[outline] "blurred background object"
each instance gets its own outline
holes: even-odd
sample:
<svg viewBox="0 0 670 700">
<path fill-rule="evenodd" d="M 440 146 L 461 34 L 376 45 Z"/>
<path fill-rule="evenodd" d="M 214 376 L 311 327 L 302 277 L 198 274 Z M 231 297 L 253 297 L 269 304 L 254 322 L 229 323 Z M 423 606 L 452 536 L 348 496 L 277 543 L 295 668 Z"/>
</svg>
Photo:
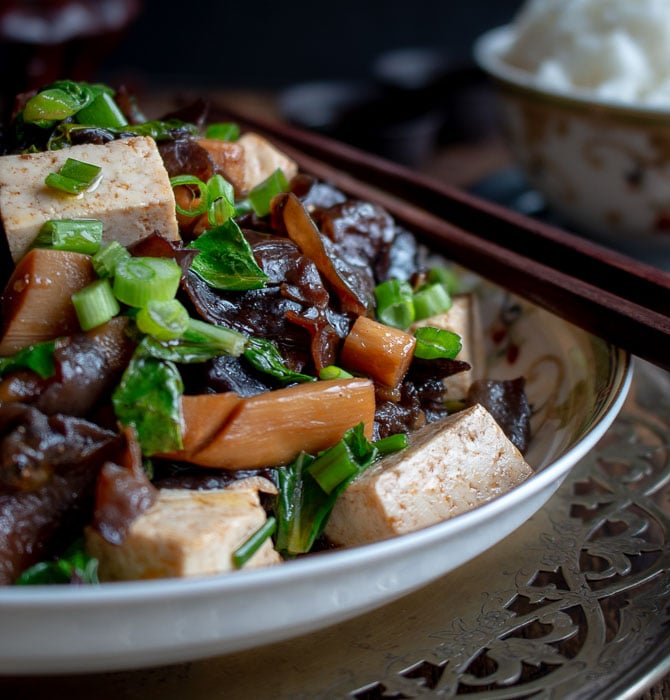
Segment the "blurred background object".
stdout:
<svg viewBox="0 0 670 700">
<path fill-rule="evenodd" d="M 411 5 L 397 0 L 341 0 L 317 8 L 312 1 L 294 0 L 290 3 L 228 3 L 197 0 L 169 9 L 160 0 L 144 0 L 141 15 L 129 28 L 117 51 L 104 62 L 102 77 L 114 84 L 124 83 L 135 91 L 190 88 L 195 92 L 248 89 L 270 92 L 277 97 L 276 107 L 281 117 L 415 167 L 421 165 L 437 144 L 478 135 L 492 126 L 492 114 L 471 56 L 473 40 L 486 29 L 509 20 L 522 0 L 471 0 L 467 7 L 442 0 L 416 0 Z"/>
<path fill-rule="evenodd" d="M 316 130 L 405 164 L 420 168 L 439 145 L 480 137 L 496 127 L 483 77 L 472 61 L 472 44 L 484 30 L 510 20 L 522 0 L 471 0 L 466 7 L 438 0 L 417 0 L 410 6 L 398 0 L 343 0 L 316 8 L 312 2 L 297 0 L 286 4 L 258 0 L 254 3 L 232 3 L 198 0 L 175 6 L 160 0 L 3 0 L 0 9 L 0 75 L 4 118 L 12 107 L 14 95 L 60 78 L 106 82 L 116 88 L 122 84 L 135 94 L 181 93 L 226 95 L 244 90 L 273 95 L 272 108 L 277 115 L 297 125 Z"/>
<path fill-rule="evenodd" d="M 3 114 L 11 108 L 14 95 L 22 91 L 32 89 L 61 78 L 80 80 L 96 80 L 103 61 L 111 55 L 141 10 L 141 0 L 97 0 L 93 2 L 84 0 L 2 0 L 0 7 L 0 79 Z"/>
</svg>

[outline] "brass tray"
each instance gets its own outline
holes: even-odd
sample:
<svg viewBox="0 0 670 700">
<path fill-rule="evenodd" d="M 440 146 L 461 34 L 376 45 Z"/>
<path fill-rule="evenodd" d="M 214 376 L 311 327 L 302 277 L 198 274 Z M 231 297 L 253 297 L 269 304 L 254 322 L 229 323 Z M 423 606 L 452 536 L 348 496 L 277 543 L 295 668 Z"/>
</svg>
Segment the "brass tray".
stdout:
<svg viewBox="0 0 670 700">
<path fill-rule="evenodd" d="M 0 679 L 1 698 L 56 697 L 110 699 L 136 698 L 169 700 L 225 698 L 398 700 L 402 698 L 452 698 L 464 695 L 476 698 L 633 698 L 670 670 L 670 374 L 636 359 L 633 387 L 622 413 L 596 448 L 578 464 L 548 504 L 511 536 L 492 549 L 424 589 L 366 615 L 310 635 L 242 653 L 190 663 L 138 671 L 77 676 Z"/>
</svg>

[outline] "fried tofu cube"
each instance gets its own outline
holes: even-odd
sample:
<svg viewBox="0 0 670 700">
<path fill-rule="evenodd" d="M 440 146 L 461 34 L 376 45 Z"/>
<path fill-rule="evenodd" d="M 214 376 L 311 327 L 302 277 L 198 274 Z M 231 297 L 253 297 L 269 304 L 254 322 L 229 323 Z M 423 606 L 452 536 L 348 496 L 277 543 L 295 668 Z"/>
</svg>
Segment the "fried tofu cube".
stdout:
<svg viewBox="0 0 670 700">
<path fill-rule="evenodd" d="M 447 312 L 415 322 L 410 326 L 410 332 L 414 333 L 417 328 L 427 326 L 450 331 L 455 333 L 461 337 L 462 349 L 456 359 L 467 362 L 471 365 L 471 369 L 447 377 L 444 381 L 447 401 L 459 401 L 466 398 L 471 384 L 476 379 L 481 377 L 482 370 L 485 365 L 484 347 L 481 341 L 483 334 L 478 306 L 478 300 L 474 294 L 464 294 L 454 297 L 452 306 Z"/>
<path fill-rule="evenodd" d="M 232 553 L 266 522 L 266 514 L 260 503 L 257 488 L 236 488 L 195 491 L 183 489 L 161 489 L 155 503 L 132 523 L 122 545 L 115 545 L 106 541 L 92 528 L 86 529 L 86 549 L 90 555 L 98 558 L 100 579 L 106 581 L 199 576 L 233 571 Z M 244 566 L 259 567 L 279 563 L 280 558 L 269 538 Z"/>
<path fill-rule="evenodd" d="M 16 262 L 26 253 L 46 221 L 54 219 L 85 218 L 100 219 L 103 223 L 103 242 L 115 240 L 127 246 L 157 231 L 170 241 L 180 239 L 176 216 L 174 196 L 168 175 L 154 140 L 148 137 L 134 137 L 101 144 L 84 144 L 58 150 L 0 157 L 0 213 L 12 258 Z M 102 167 L 102 178 L 96 188 L 78 195 L 68 194 L 47 186 L 44 181 L 48 175 L 59 170 L 68 157 Z"/>
<path fill-rule="evenodd" d="M 356 478 L 338 498 L 325 531 L 327 537 L 334 545 L 353 546 L 383 540 L 441 522 L 492 500 L 527 479 L 533 472 L 519 451 L 507 438 L 492 416 L 478 404 L 467 409 L 427 425 L 410 435 L 410 444 L 404 451 L 388 455 Z"/>
</svg>

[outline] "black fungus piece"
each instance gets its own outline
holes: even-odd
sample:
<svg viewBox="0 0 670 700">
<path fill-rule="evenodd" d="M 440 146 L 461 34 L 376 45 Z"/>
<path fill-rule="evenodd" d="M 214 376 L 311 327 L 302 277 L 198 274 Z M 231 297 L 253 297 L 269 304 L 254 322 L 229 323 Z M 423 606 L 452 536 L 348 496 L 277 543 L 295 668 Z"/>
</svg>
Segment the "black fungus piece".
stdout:
<svg viewBox="0 0 670 700">
<path fill-rule="evenodd" d="M 470 405 L 478 403 L 485 407 L 494 418 L 508 438 L 523 454 L 527 451 L 531 432 L 530 426 L 531 410 L 525 391 L 525 378 L 520 377 L 510 380 L 494 380 L 488 379 L 476 380 L 471 386 L 467 398 Z"/>
<path fill-rule="evenodd" d="M 75 538 L 92 515 L 94 490 L 98 473 L 105 462 L 116 459 L 123 441 L 118 434 L 101 428 L 85 420 L 60 415 L 46 416 L 32 407 L 14 403 L 0 405 L 0 585 L 10 584 L 28 567 L 55 554 Z"/>
</svg>

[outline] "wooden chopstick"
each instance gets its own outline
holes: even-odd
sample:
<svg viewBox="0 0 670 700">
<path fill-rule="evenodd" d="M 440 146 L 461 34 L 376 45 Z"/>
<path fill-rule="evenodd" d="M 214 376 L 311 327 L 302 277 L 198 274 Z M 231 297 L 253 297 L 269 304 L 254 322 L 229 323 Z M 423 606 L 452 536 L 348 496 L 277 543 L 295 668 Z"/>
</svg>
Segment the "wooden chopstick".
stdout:
<svg viewBox="0 0 670 700">
<path fill-rule="evenodd" d="M 407 168 L 320 135 L 277 122 L 241 114 L 225 107 L 223 113 L 243 126 L 263 133 L 295 159 L 305 171 L 338 187 L 350 195 L 376 202 L 387 209 L 401 224 L 421 235 L 422 240 L 447 257 L 524 298 L 638 356 L 666 369 L 670 368 L 670 277 L 668 273 L 571 233 L 533 220 L 412 171 Z"/>
</svg>

